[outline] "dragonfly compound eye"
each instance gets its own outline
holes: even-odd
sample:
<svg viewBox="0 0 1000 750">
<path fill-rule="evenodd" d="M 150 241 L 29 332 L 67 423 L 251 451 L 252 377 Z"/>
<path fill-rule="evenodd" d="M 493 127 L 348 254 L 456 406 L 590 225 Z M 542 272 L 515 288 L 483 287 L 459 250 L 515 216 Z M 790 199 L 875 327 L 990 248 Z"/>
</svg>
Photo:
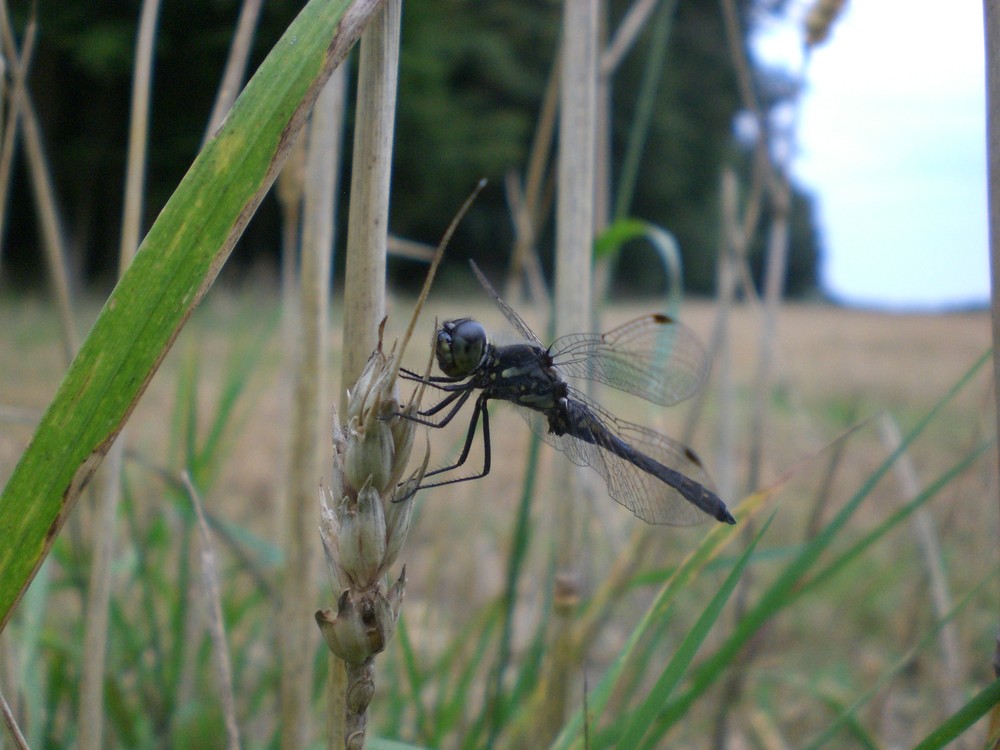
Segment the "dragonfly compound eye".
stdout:
<svg viewBox="0 0 1000 750">
<path fill-rule="evenodd" d="M 438 332 L 436 350 L 436 356 L 440 368 L 447 376 L 462 378 L 467 376 L 482 362 L 486 345 L 486 334 L 483 326 L 470 318 L 445 322 Z"/>
</svg>

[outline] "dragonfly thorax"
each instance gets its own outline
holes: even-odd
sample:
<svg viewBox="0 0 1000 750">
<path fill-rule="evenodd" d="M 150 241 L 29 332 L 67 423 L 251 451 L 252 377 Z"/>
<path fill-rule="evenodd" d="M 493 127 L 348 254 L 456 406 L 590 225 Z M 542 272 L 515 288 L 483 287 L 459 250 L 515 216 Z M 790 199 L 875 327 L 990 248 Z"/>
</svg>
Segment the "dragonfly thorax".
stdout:
<svg viewBox="0 0 1000 750">
<path fill-rule="evenodd" d="M 477 321 L 467 318 L 444 322 L 438 331 L 435 352 L 439 368 L 449 377 L 464 378 L 471 374 L 482 362 L 487 352 L 487 338 L 485 330 Z"/>
</svg>

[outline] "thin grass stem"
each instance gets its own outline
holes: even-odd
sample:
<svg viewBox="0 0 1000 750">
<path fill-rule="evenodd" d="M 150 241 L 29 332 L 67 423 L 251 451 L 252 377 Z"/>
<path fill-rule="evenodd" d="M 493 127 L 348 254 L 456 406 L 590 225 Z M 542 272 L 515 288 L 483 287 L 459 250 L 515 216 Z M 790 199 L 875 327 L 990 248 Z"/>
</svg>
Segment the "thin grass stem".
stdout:
<svg viewBox="0 0 1000 750">
<path fill-rule="evenodd" d="M 130 263 L 140 241 L 146 159 L 148 144 L 150 102 L 153 76 L 152 67 L 156 29 L 161 0 L 144 0 L 141 9 L 136 47 L 128 142 L 123 214 L 119 253 L 119 273 L 123 273 Z"/>
<path fill-rule="evenodd" d="M 512 216 L 515 233 L 505 297 L 515 303 L 522 298 L 519 284 L 523 275 L 526 279 L 532 299 L 537 303 L 548 299 L 536 249 L 536 238 L 551 207 L 551 191 L 547 194 L 545 188 L 546 179 L 550 172 L 550 164 L 555 136 L 560 93 L 561 54 L 557 54 L 550 73 L 527 160 L 524 179 L 523 198 L 515 186 L 516 180 L 508 180 L 508 200 L 512 207 Z"/>
<path fill-rule="evenodd" d="M 938 634 L 942 660 L 941 686 L 943 703 L 949 712 L 957 711 L 962 703 L 961 683 L 962 665 L 956 624 L 946 621 L 946 614 L 952 608 L 952 597 L 945 567 L 943 550 L 931 513 L 924 507 L 914 512 L 913 531 L 928 575 L 930 599 L 935 614 L 943 623 Z M 920 496 L 921 485 L 912 456 L 908 451 L 904 451 L 895 465 L 896 476 L 902 489 L 903 500 Z M 890 451 L 896 451 L 903 440 L 896 422 L 888 413 L 883 413 L 879 425 L 883 442 Z"/>
<path fill-rule="evenodd" d="M 318 572 L 318 550 L 312 541 L 315 528 L 316 477 L 322 475 L 322 457 L 326 454 L 328 402 L 327 385 L 329 295 L 333 245 L 334 200 L 339 169 L 339 139 L 344 107 L 343 79 L 332 75 L 314 105 L 308 132 L 308 155 L 306 159 L 301 264 L 299 286 L 298 342 L 291 428 L 291 445 L 288 472 L 288 500 L 284 519 L 285 579 L 282 587 L 279 638 L 281 657 L 281 746 L 288 750 L 303 747 L 311 741 L 311 700 L 314 633 L 311 620 Z"/>
<path fill-rule="evenodd" d="M 387 0 L 374 15 L 360 42 L 357 93 L 345 265 L 344 340 L 339 411 L 343 416 L 348 413 L 347 385 L 356 383 L 370 355 L 379 346 L 379 328 L 385 316 L 385 284 L 390 182 L 398 70 L 401 11 L 401 0 Z M 330 704 L 333 710 L 329 720 L 328 748 L 363 746 L 367 721 L 367 702 L 361 708 L 351 699 L 362 687 L 351 684 L 345 662 L 338 657 L 330 661 Z"/>
<path fill-rule="evenodd" d="M 600 58 L 599 65 L 599 71 L 601 75 L 612 75 L 634 46 L 656 8 L 659 0 L 636 0 L 628 9 L 611 38 Z"/>
<path fill-rule="evenodd" d="M 45 152 L 40 124 L 23 76 L 14 78 L 12 93 L 13 106 L 20 112 L 23 129 L 25 153 L 30 180 L 36 204 L 48 272 L 62 328 L 64 353 L 67 363 L 72 360 L 79 346 L 79 341 L 71 296 L 70 276 L 67 264 L 60 219 L 47 156 Z M 9 59 L 19 59 L 5 0 L 0 5 L 0 31 L 3 47 Z"/>
<path fill-rule="evenodd" d="M 104 697 L 105 660 L 108 643 L 108 607 L 111 596 L 113 560 L 117 510 L 120 498 L 122 457 L 124 449 L 124 434 L 120 434 L 99 474 L 98 500 L 95 506 L 93 543 L 94 547 L 86 594 L 87 603 L 84 627 L 84 644 L 81 667 L 79 718 L 80 725 L 79 746 L 82 750 L 96 750 L 101 747 L 104 722 Z"/>
<path fill-rule="evenodd" d="M 398 0 L 390 0 L 376 16 L 363 36 L 360 44 L 355 136 L 353 149 L 345 276 L 344 347 L 341 382 L 347 384 L 356 382 L 369 356 L 378 344 L 378 327 L 385 315 L 385 295 L 386 253 L 391 164 L 397 83 L 400 6 Z M 342 388 L 339 411 L 346 413 L 346 392 Z"/>
<path fill-rule="evenodd" d="M 202 583 L 208 617 L 208 628 L 212 641 L 219 682 L 219 696 L 226 732 L 228 750 L 238 750 L 240 743 L 233 684 L 233 677 L 224 617 L 222 610 L 218 571 L 211 535 L 200 496 L 187 471 L 183 471 L 182 478 L 196 516 L 200 542 L 202 575 Z"/>
<path fill-rule="evenodd" d="M 231 108 L 238 94 L 245 75 L 257 23 L 264 0 L 244 0 L 240 12 L 224 71 L 203 140 L 203 145 L 218 130 Z"/>
<path fill-rule="evenodd" d="M 2 141 L 0 145 L 0 260 L 2 260 L 3 244 L 2 239 L 5 233 L 17 136 L 20 130 L 21 98 L 15 95 L 18 90 L 23 89 L 34 50 L 38 25 L 33 11 L 25 28 L 20 55 L 8 39 L 13 40 L 8 9 L 5 0 L 0 5 L 0 22 L 3 26 L 0 36 L 3 46 L 3 53 L 0 58 L 6 62 L 4 66 L 4 85 L 8 79 L 12 82 L 10 88 L 6 91 L 8 103 Z"/>
<path fill-rule="evenodd" d="M 599 4 L 593 0 L 565 0 L 563 22 L 556 241 L 556 335 L 590 328 L 594 219 L 597 96 L 597 45 L 599 22 Z M 558 735 L 567 714 L 571 694 L 575 693 L 579 662 L 573 642 L 573 625 L 582 585 L 581 557 L 584 523 L 581 513 L 587 504 L 582 497 L 585 482 L 568 462 L 559 462 L 557 480 L 562 489 L 552 506 L 558 522 L 554 524 L 554 549 L 556 573 L 556 590 L 551 649 L 543 707 L 540 713 L 539 737 L 544 742 Z"/>
<path fill-rule="evenodd" d="M 624 218 L 629 213 L 638 178 L 642 155 L 657 99 L 656 94 L 663 68 L 678 0 L 662 0 L 653 23 L 649 49 L 636 101 L 636 109 L 631 121 L 625 154 L 622 160 L 621 172 L 612 217 L 616 219 Z"/>
<path fill-rule="evenodd" d="M 81 667 L 81 696 L 79 712 L 79 745 L 82 750 L 96 750 L 101 747 L 104 722 L 104 700 L 105 660 L 108 644 L 108 609 L 111 596 L 118 509 L 121 497 L 121 478 L 127 435 L 123 429 L 99 472 L 101 490 L 98 494 L 96 522 L 93 536 L 94 552 L 86 598 L 84 634 L 84 658 Z M 160 0 L 143 0 L 137 34 L 122 223 L 119 252 L 119 278 L 130 265 L 140 239 L 147 146 L 153 51 Z"/>
<path fill-rule="evenodd" d="M 0 714 L 2 714 L 10 738 L 18 750 L 29 750 L 29 745 L 26 739 L 17 723 L 16 719 L 4 695 L 0 691 Z"/>
<path fill-rule="evenodd" d="M 1000 434 L 1000 4 L 992 0 L 984 0 L 985 49 L 986 63 L 986 94 L 987 130 L 989 247 L 991 282 L 991 329 L 993 345 L 994 404 L 997 434 Z M 993 657 L 993 668 L 995 676 L 1000 676 L 1000 636 L 998 636 Z M 993 713 L 994 726 L 1000 726 L 1000 708 Z M 998 444 L 998 460 L 1000 460 L 1000 444 Z"/>
</svg>

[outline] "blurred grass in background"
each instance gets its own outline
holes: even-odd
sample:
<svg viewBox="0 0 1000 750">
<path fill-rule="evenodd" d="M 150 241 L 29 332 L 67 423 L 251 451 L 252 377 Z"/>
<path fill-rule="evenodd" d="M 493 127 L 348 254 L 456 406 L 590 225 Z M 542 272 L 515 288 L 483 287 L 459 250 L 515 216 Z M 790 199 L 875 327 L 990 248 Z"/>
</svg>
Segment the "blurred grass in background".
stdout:
<svg viewBox="0 0 1000 750">
<path fill-rule="evenodd" d="M 988 433 L 989 376 L 983 367 L 905 449 L 916 465 L 921 492 L 943 477 L 927 507 L 940 543 L 940 560 L 928 561 L 911 516 L 878 530 L 911 500 L 892 471 L 865 494 L 861 505 L 805 576 L 771 588 L 810 549 L 806 529 L 816 511 L 823 529 L 892 453 L 880 435 L 877 417 L 885 406 L 906 435 L 959 379 L 988 339 L 986 313 L 902 317 L 796 305 L 783 310 L 780 355 L 784 373 L 773 395 L 772 462 L 763 472 L 769 481 L 792 471 L 764 505 L 775 517 L 748 561 L 754 582 L 744 596 L 758 608 L 769 590 L 776 616 L 748 623 L 741 650 L 731 651 L 741 627 L 727 607 L 696 658 L 694 670 L 663 703 L 657 726 L 671 727 L 667 745 L 704 746 L 721 699 L 718 681 L 752 655 L 743 695 L 734 709 L 731 731 L 764 743 L 773 735 L 798 748 L 833 726 L 835 748 L 890 742 L 909 747 L 948 716 L 948 700 L 963 703 L 990 679 L 986 658 L 993 640 L 995 572 L 990 553 L 996 473 L 980 445 Z M 209 746 L 222 743 L 221 724 L 198 587 L 192 580 L 192 513 L 177 477 L 189 467 L 204 495 L 219 549 L 223 602 L 235 670 L 238 710 L 247 747 L 268 746 L 276 729 L 276 671 L 271 644 L 275 575 L 281 554 L 273 523 L 286 444 L 287 380 L 278 333 L 279 299 L 224 287 L 197 313 L 132 417 L 124 473 L 107 674 L 108 730 L 120 745 L 146 746 L 157 737 Z M 526 554 L 512 599 L 504 597 L 529 431 L 511 409 L 500 408 L 493 419 L 495 472 L 476 484 L 421 493 L 417 519 L 403 557 L 410 579 L 400 632 L 387 653 L 372 714 L 373 735 L 407 739 L 419 747 L 481 747 L 497 721 L 500 744 L 526 719 L 543 644 L 551 496 L 545 477 L 562 457 L 543 449 L 528 518 Z M 591 615 L 607 621 L 586 647 L 592 746 L 611 746 L 738 560 L 742 536 L 719 548 L 726 531 L 705 525 L 689 529 L 657 528 L 622 596 Z M 53 551 L 47 591 L 30 593 L 6 636 L 31 683 L 20 683 L 37 746 L 72 745 L 86 553 L 76 539 L 87 534 L 87 512 L 79 512 L 82 529 L 67 528 Z M 24 409 L 23 420 L 8 420 L 0 445 L 5 475 L 30 436 L 30 419 L 58 382 L 58 346 L 53 313 L 33 299 L 6 299 L 0 392 Z M 617 557 L 634 553 L 625 540 L 641 523 L 606 499 L 598 498 L 588 565 L 592 591 L 614 572 Z M 601 714 L 595 708 L 601 679 L 617 660 L 650 601 L 710 530 L 698 565 L 635 645 Z M 434 297 L 419 333 L 428 333 L 433 316 L 472 314 L 499 328 L 502 320 L 486 299 Z M 513 606 L 509 662 L 499 697 L 494 682 L 505 600 Z M 928 564 L 945 570 L 953 609 L 942 619 L 932 606 Z M 713 306 L 701 303 L 685 307 L 685 321 L 705 335 Z M 461 445 L 463 426 L 434 446 L 434 460 L 443 462 Z M 676 408 L 652 420 L 670 435 L 680 426 Z M 750 333 L 754 315 L 747 309 L 735 314 L 736 331 Z M 831 442 L 854 424 L 862 425 L 844 439 L 835 467 Z M 410 303 L 402 297 L 392 300 L 390 329 Z M 613 307 L 607 317 L 626 319 L 640 307 Z M 736 356 L 736 370 L 746 372 L 750 348 Z M 956 655 L 943 650 L 943 631 L 955 638 Z"/>
</svg>

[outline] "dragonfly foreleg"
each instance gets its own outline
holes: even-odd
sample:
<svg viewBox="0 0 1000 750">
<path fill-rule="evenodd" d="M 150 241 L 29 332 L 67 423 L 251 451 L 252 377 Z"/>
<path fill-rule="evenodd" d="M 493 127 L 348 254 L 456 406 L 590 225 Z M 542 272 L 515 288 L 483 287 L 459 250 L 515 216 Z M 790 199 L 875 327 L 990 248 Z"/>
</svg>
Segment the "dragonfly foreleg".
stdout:
<svg viewBox="0 0 1000 750">
<path fill-rule="evenodd" d="M 422 425 L 434 428 L 443 428 L 452 420 L 472 394 L 472 390 L 462 390 L 451 393 L 429 409 L 420 411 L 415 414 L 398 413 L 399 416 Z M 441 420 L 437 421 L 425 418 L 435 415 L 449 405 L 453 406 Z"/>
<path fill-rule="evenodd" d="M 450 390 L 442 387 L 440 384 L 455 383 L 457 379 L 446 376 L 424 376 L 401 367 L 399 371 L 401 378 L 405 380 L 423 383 L 432 387 L 439 388 L 443 390 Z"/>
</svg>

